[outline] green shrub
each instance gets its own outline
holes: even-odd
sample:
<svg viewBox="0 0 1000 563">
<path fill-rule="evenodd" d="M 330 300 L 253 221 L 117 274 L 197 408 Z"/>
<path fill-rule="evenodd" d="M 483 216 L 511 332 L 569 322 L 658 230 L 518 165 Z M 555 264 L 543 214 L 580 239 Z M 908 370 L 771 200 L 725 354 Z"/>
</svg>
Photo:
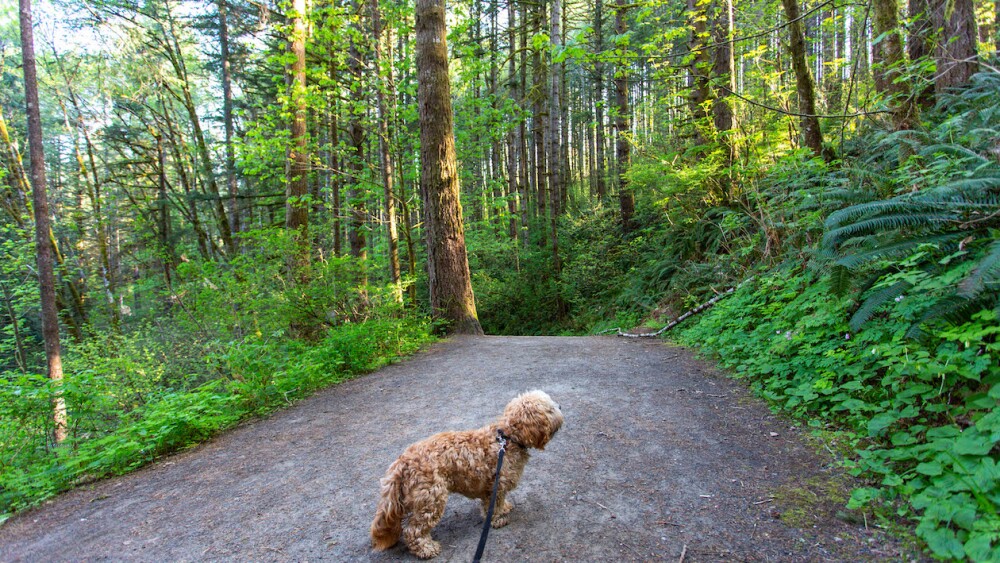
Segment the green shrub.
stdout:
<svg viewBox="0 0 1000 563">
<path fill-rule="evenodd" d="M 784 411 L 809 420 L 831 422 L 843 429 L 859 450 L 852 470 L 870 481 L 873 486 L 855 491 L 850 505 L 857 508 L 867 502 L 903 500 L 899 514 L 917 519 L 917 534 L 938 557 L 992 560 L 1000 556 L 1000 521 L 995 510 L 1000 503 L 1000 476 L 995 445 L 1000 439 L 1000 331 L 994 311 L 983 310 L 961 325 L 933 324 L 926 340 L 915 341 L 905 336 L 912 321 L 934 297 L 936 278 L 921 280 L 903 298 L 890 300 L 862 332 L 852 332 L 843 313 L 851 301 L 831 293 L 828 281 L 810 272 L 782 269 L 746 285 L 681 332 L 681 341 L 717 355 L 721 363 L 749 382 L 752 388 Z"/>
</svg>

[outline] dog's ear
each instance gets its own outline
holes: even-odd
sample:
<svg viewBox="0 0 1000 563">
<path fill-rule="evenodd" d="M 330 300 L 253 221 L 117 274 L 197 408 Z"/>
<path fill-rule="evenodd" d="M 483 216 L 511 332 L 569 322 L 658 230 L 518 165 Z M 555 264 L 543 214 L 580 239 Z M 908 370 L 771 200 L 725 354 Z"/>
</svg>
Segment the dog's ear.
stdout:
<svg viewBox="0 0 1000 563">
<path fill-rule="evenodd" d="M 512 439 L 528 447 L 543 450 L 551 437 L 552 433 L 550 418 L 546 412 L 545 407 L 537 401 L 526 398 L 520 397 L 509 403 L 505 410 L 503 424 L 505 430 Z"/>
</svg>

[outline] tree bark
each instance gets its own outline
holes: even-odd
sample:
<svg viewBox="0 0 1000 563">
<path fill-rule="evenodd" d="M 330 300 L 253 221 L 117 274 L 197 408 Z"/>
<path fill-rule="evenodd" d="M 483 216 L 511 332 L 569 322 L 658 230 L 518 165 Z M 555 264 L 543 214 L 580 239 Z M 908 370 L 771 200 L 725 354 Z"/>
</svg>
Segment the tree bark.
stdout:
<svg viewBox="0 0 1000 563">
<path fill-rule="evenodd" d="M 941 32 L 935 47 L 936 71 L 935 92 L 940 94 L 950 89 L 963 87 L 969 83 L 973 74 L 977 73 L 979 66 L 977 44 L 978 36 L 976 28 L 975 7 L 973 0 L 930 0 L 936 23 Z"/>
<path fill-rule="evenodd" d="M 192 95 L 186 66 L 174 26 L 174 17 L 168 10 L 168 22 L 170 30 L 170 39 L 165 44 L 168 50 L 167 55 L 181 84 L 181 100 L 188 114 L 191 123 L 199 159 L 198 158 L 205 184 L 213 201 L 213 208 L 220 237 L 227 254 L 231 256 L 235 255 L 235 247 L 223 199 L 216 180 L 206 139 L 197 112 L 197 108 Z"/>
<path fill-rule="evenodd" d="M 538 230 L 541 235 L 539 242 L 542 248 L 548 245 L 548 232 L 546 228 L 548 201 L 548 175 L 545 136 L 548 125 L 548 98 L 546 60 L 542 49 L 535 47 L 532 53 L 532 96 L 533 101 L 532 122 L 532 149 L 534 188 L 535 214 L 542 227 Z M 533 26 L 535 36 L 544 32 L 546 14 L 544 3 L 538 3 L 534 5 Z"/>
<path fill-rule="evenodd" d="M 295 268 L 300 269 L 309 263 L 308 206 L 303 199 L 310 193 L 308 180 L 310 165 L 308 149 L 305 42 L 306 38 L 306 0 L 294 0 L 292 7 L 292 26 L 291 49 L 294 57 L 291 68 L 291 102 L 293 113 L 290 128 L 292 145 L 289 152 L 289 173 L 286 190 L 286 207 L 285 226 L 289 231 L 293 231 L 296 242 L 295 256 L 291 258 Z"/>
<path fill-rule="evenodd" d="M 709 57 L 707 22 L 708 18 L 706 0 L 688 0 L 686 14 L 691 23 L 691 36 L 689 41 L 690 59 L 689 73 L 691 78 L 691 89 L 689 95 L 689 102 L 694 122 L 695 134 L 694 144 L 703 147 L 699 152 L 703 154 L 709 137 L 705 131 L 709 126 L 708 117 L 711 94 L 709 84 L 711 63 Z"/>
<path fill-rule="evenodd" d="M 53 383 L 52 407 L 53 437 L 57 445 L 66 439 L 68 430 L 66 405 L 60 389 L 63 377 L 59 328 L 54 278 L 52 248 L 50 242 L 50 217 L 46 190 L 45 163 L 37 83 L 37 76 L 33 37 L 31 5 L 30 0 L 19 0 L 19 14 L 28 134 L 33 207 L 35 219 L 35 241 L 40 292 L 42 332 L 47 365 L 47 375 Z"/>
<path fill-rule="evenodd" d="M 523 121 L 520 117 L 510 130 L 508 137 L 508 207 L 509 219 L 508 236 L 513 240 L 517 241 L 519 235 L 518 212 L 518 202 L 522 207 L 519 213 L 523 213 L 524 202 L 520 195 L 523 188 L 520 184 L 520 175 L 519 166 L 523 163 L 520 151 L 521 142 L 520 135 L 522 130 L 521 125 Z M 509 79 L 510 97 L 513 103 L 519 106 L 521 102 L 521 86 L 517 72 L 515 55 L 517 18 L 513 2 L 508 2 L 508 38 L 510 54 L 509 59 Z"/>
<path fill-rule="evenodd" d="M 595 141 L 596 145 L 594 157 L 596 164 L 596 191 L 599 202 L 607 199 L 606 166 L 605 156 L 606 152 L 604 107 L 605 103 L 604 89 L 603 36 L 604 15 L 603 0 L 596 0 L 594 9 L 595 43 L 595 57 L 594 70 L 595 90 L 594 94 L 595 110 Z"/>
<path fill-rule="evenodd" d="M 348 190 L 348 205 L 350 217 L 348 228 L 348 241 L 351 255 L 363 263 L 367 258 L 367 240 L 365 230 L 367 219 L 367 210 L 364 200 L 364 191 L 361 185 L 365 165 L 364 160 L 365 137 L 362 119 L 365 109 L 365 95 L 362 85 L 362 63 L 360 49 L 357 43 L 363 35 L 361 27 L 361 6 L 359 0 L 352 0 L 352 10 L 357 15 L 356 32 L 351 35 L 348 59 L 349 74 L 351 80 L 348 134 L 353 150 L 349 163 L 350 183 Z M 364 286 L 367 281 L 362 269 L 362 275 L 359 283 Z"/>
<path fill-rule="evenodd" d="M 391 137 L 389 126 L 391 119 L 387 108 L 386 93 L 391 98 L 395 96 L 392 62 L 390 57 L 388 63 L 384 60 L 382 44 L 382 24 L 379 0 L 372 0 L 373 31 L 375 48 L 376 69 L 385 69 L 379 71 L 385 82 L 376 88 L 376 97 L 379 119 L 380 160 L 382 169 L 386 219 L 390 281 L 394 287 L 394 296 L 397 302 L 402 303 L 401 271 L 398 247 L 396 197 L 393 183 L 394 174 L 390 143 Z M 391 38 L 387 38 L 386 44 L 391 48 Z"/>
<path fill-rule="evenodd" d="M 619 53 L 618 64 L 615 74 L 614 81 L 616 113 L 615 121 L 616 137 L 616 161 L 618 180 L 619 203 L 621 214 L 623 232 L 628 233 L 634 228 L 635 198 L 628 181 L 627 173 L 631 163 L 631 145 L 628 137 L 631 127 L 631 116 L 628 97 L 628 73 L 629 63 L 623 52 Z M 625 14 L 628 7 L 625 0 L 616 0 L 615 13 L 615 33 L 622 37 L 626 32 Z"/>
<path fill-rule="evenodd" d="M 806 45 L 802 29 L 800 9 L 798 0 L 781 0 L 789 23 L 789 49 L 796 78 L 796 87 L 798 98 L 798 107 L 804 143 L 817 156 L 823 156 L 823 140 L 816 109 L 814 83 L 811 71 L 806 60 Z"/>
<path fill-rule="evenodd" d="M 465 244 L 455 146 L 447 53 L 444 0 L 416 0 L 416 63 L 418 75 L 418 103 L 420 130 L 421 188 L 424 197 L 430 294 L 433 316 L 450 322 L 449 331 L 466 334 L 483 334 L 477 316 Z"/>
<path fill-rule="evenodd" d="M 226 173 L 227 190 L 229 198 L 229 206 L 228 215 L 231 233 L 237 233 L 240 229 L 240 215 L 238 201 L 238 190 L 235 166 L 235 153 L 233 143 L 234 128 L 232 84 L 227 13 L 227 0 L 217 0 L 219 20 L 220 50 L 222 73 L 223 99 L 223 117 L 225 133 Z"/>
<path fill-rule="evenodd" d="M 550 33 L 553 59 L 549 74 L 550 81 L 549 112 L 548 159 L 550 203 L 550 230 L 553 270 L 557 275 L 561 269 L 558 239 L 558 220 L 562 204 L 561 200 L 565 179 L 560 141 L 562 129 L 562 118 L 561 65 L 558 61 L 562 48 L 562 33 L 561 29 L 562 9 L 562 0 L 550 0 Z"/>
<path fill-rule="evenodd" d="M 901 76 L 905 65 L 902 36 L 898 16 L 899 7 L 897 0 L 873 0 L 874 24 L 874 33 L 883 39 L 876 44 L 873 59 L 874 80 L 876 89 L 887 101 L 888 106 L 892 112 L 893 127 L 895 131 L 910 129 L 915 125 L 914 105 L 909 96 L 909 85 Z"/>
<path fill-rule="evenodd" d="M 734 68 L 734 51 L 732 42 L 734 38 L 734 13 L 732 0 L 724 0 L 721 12 L 715 19 L 713 36 L 715 46 L 712 70 L 713 80 L 717 86 L 712 106 L 713 124 L 720 143 L 725 152 L 727 172 L 718 180 L 721 187 L 721 199 L 726 202 L 732 198 L 733 168 L 736 158 L 736 144 L 733 134 L 733 112 L 729 102 L 729 95 L 736 90 Z"/>
<path fill-rule="evenodd" d="M 931 9 L 929 0 L 909 0 L 908 7 L 908 12 L 911 22 L 907 44 L 907 52 L 911 63 L 921 63 L 932 55 L 934 47 L 932 39 L 933 26 Z M 913 96 L 915 106 L 922 110 L 933 108 L 935 101 L 935 96 L 933 87 L 934 79 L 934 72 L 932 70 L 921 74 L 913 84 Z"/>
</svg>

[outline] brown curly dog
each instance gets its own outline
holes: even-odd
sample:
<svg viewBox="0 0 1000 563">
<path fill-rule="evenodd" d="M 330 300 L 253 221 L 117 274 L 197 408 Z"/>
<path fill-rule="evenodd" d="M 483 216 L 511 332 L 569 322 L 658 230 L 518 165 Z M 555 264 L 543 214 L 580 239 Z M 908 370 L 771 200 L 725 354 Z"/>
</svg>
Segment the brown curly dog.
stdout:
<svg viewBox="0 0 1000 563">
<path fill-rule="evenodd" d="M 491 524 L 495 529 L 506 525 L 513 506 L 505 495 L 516 487 L 529 457 L 528 448 L 542 449 L 563 424 L 563 416 L 558 405 L 544 391 L 536 390 L 519 395 L 507 405 L 502 416 L 497 422 L 476 430 L 439 433 L 412 445 L 391 465 L 381 481 L 381 496 L 371 528 L 372 545 L 377 550 L 385 550 L 396 544 L 401 535 L 408 549 L 420 559 L 436 557 L 441 551 L 440 543 L 432 539 L 431 532 L 443 515 L 448 494 L 454 492 L 482 502 L 482 512 L 485 517 L 493 487 L 499 448 L 497 436 L 500 429 L 509 439 L 498 487 L 495 512 Z"/>
</svg>

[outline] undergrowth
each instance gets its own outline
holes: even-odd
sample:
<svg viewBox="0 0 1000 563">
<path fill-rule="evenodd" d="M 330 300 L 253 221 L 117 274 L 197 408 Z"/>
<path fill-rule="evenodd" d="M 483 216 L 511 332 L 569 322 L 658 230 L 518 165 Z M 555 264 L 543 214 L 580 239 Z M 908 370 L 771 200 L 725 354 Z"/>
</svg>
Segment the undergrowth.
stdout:
<svg viewBox="0 0 1000 563">
<path fill-rule="evenodd" d="M 56 390 L 45 376 L 25 371 L 0 373 L 0 521 L 75 485 L 133 470 L 158 457 L 198 443 L 250 417 L 267 415 L 336 382 L 377 369 L 414 351 L 434 338 L 429 320 L 395 302 L 391 287 L 356 286 L 356 265 L 348 259 L 315 260 L 308 270 L 306 283 L 288 281 L 284 250 L 291 238 L 276 230 L 243 235 L 257 238 L 259 251 L 242 255 L 224 269 L 214 262 L 186 263 L 179 269 L 173 290 L 160 300 L 167 308 L 145 318 L 128 320 L 118 331 L 101 331 L 81 343 L 67 343 L 64 381 L 58 388 L 68 407 L 69 438 L 58 446 L 52 443 L 51 400 Z M 308 337 L 291 337 L 291 325 L 308 328 Z"/>
<path fill-rule="evenodd" d="M 853 473 L 870 481 L 871 486 L 855 490 L 848 507 L 857 508 L 874 501 L 892 502 L 899 515 L 917 520 L 917 533 L 935 555 L 947 558 L 995 560 L 1000 556 L 1000 521 L 995 510 L 1000 503 L 1000 475 L 994 447 L 1000 437 L 1000 369 L 1000 345 L 995 338 L 1000 331 L 994 311 L 984 310 L 962 325 L 929 327 L 930 337 L 919 342 L 905 337 L 913 320 L 938 290 L 929 282 L 887 306 L 881 320 L 853 333 L 843 313 L 850 300 L 831 293 L 828 280 L 811 272 L 782 269 L 748 283 L 680 334 L 680 341 L 716 355 L 722 365 L 750 382 L 751 388 L 788 414 L 812 421 L 814 425 L 835 424 L 854 445 L 858 457 L 849 461 Z"/>
</svg>

